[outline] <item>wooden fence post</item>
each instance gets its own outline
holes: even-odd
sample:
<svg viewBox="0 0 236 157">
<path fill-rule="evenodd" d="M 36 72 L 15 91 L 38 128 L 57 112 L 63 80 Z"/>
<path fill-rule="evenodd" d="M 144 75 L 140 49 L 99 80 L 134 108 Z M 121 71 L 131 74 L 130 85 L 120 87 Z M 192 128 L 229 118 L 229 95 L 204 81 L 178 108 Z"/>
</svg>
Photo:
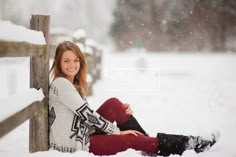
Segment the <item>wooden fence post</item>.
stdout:
<svg viewBox="0 0 236 157">
<path fill-rule="evenodd" d="M 29 151 L 32 152 L 40 151 L 44 151 L 48 150 L 49 137 L 48 122 L 48 96 L 49 74 L 49 45 L 48 47 L 49 39 L 49 35 L 50 17 L 46 15 L 32 15 L 30 22 L 30 29 L 43 32 L 47 44 L 44 55 L 38 55 L 31 57 L 30 62 L 30 87 L 38 89 L 38 88 L 42 88 L 45 96 L 46 97 L 43 102 L 40 106 L 39 110 L 30 120 Z"/>
</svg>

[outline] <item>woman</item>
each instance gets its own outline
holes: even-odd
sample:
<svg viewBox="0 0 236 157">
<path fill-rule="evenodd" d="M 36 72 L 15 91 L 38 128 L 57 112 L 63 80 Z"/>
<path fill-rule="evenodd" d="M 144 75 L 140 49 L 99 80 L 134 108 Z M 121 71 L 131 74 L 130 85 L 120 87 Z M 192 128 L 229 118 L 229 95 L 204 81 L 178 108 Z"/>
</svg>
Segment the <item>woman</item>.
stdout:
<svg viewBox="0 0 236 157">
<path fill-rule="evenodd" d="M 212 146 L 216 141 L 218 137 L 218 134 L 212 134 L 210 138 L 206 140 L 200 137 L 177 135 L 158 133 L 156 137 L 149 137 L 132 114 L 132 111 L 128 105 L 121 102 L 115 98 L 111 98 L 104 102 L 96 112 L 92 110 L 86 100 L 87 84 L 86 79 L 87 71 L 85 58 L 77 45 L 69 41 L 66 41 L 59 44 L 57 48 L 53 64 L 50 72 L 53 78 L 53 80 L 50 86 L 49 97 L 49 114 L 50 136 L 50 148 L 53 149 L 64 152 L 74 152 L 78 150 L 83 150 L 88 151 L 96 155 L 112 155 L 130 148 L 141 151 L 148 154 L 166 155 L 177 154 L 181 155 L 186 149 L 193 149 L 197 152 L 201 152 Z M 114 126 L 113 121 L 118 124 Z"/>
</svg>

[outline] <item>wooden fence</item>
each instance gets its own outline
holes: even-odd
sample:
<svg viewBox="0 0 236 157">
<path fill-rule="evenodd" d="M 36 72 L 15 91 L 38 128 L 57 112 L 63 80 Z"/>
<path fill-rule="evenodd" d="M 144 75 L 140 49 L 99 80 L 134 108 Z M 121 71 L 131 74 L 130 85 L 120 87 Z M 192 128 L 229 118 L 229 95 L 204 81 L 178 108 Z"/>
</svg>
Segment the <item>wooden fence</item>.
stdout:
<svg viewBox="0 0 236 157">
<path fill-rule="evenodd" d="M 48 47 L 50 17 L 43 15 L 32 15 L 30 22 L 30 27 L 32 30 L 43 31 L 45 39 L 47 44 L 43 45 L 37 45 L 24 42 L 12 42 L 0 41 L 0 57 L 21 57 L 30 56 L 30 87 L 38 89 L 42 87 L 45 98 L 41 101 L 36 101 L 28 105 L 27 107 L 23 108 L 18 112 L 1 121 L 0 122 L 0 138 L 2 137 L 12 130 L 17 127 L 24 122 L 29 119 L 30 120 L 29 143 L 29 151 L 31 152 L 44 151 L 48 150 L 48 142 L 49 144 L 48 137 L 49 133 L 48 126 L 48 84 L 49 84 L 48 80 L 49 76 L 49 45 Z"/>
<path fill-rule="evenodd" d="M 30 56 L 30 88 L 35 88 L 37 89 L 42 88 L 45 96 L 42 101 L 33 102 L 26 107 L 22 109 L 18 112 L 1 121 L 0 122 L 0 138 L 2 137 L 18 126 L 24 122 L 29 119 L 30 120 L 29 131 L 29 152 L 45 151 L 48 150 L 49 142 L 48 114 L 48 105 L 49 71 L 49 67 L 50 51 L 55 51 L 55 46 L 49 44 L 49 33 L 50 17 L 43 15 L 32 15 L 30 22 L 30 29 L 38 31 L 42 31 L 44 35 L 46 41 L 46 45 L 37 45 L 24 42 L 14 42 L 0 41 L 0 57 L 23 57 Z M 86 48 L 86 46 L 91 48 L 92 52 L 88 53 L 86 51 L 84 52 L 88 65 L 88 73 L 92 79 L 89 83 L 89 91 L 88 95 L 92 95 L 92 86 L 97 80 L 101 78 L 101 58 L 102 54 L 101 50 L 96 47 L 92 45 L 85 45 L 85 39 L 82 41 L 73 41 L 77 43 L 82 43 Z"/>
</svg>

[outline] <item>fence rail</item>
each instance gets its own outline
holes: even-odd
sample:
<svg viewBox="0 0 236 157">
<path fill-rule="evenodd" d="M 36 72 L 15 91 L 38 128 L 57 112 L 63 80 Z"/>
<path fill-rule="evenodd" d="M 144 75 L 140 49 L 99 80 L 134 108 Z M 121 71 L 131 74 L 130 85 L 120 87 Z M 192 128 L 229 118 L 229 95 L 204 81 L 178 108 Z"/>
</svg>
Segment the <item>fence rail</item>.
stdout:
<svg viewBox="0 0 236 157">
<path fill-rule="evenodd" d="M 27 120 L 32 118 L 32 117 L 38 113 L 38 109 L 39 111 L 42 104 L 42 102 L 40 101 L 34 101 L 36 102 L 32 102 L 31 104 L 12 115 L 4 120 L 0 122 L 0 138 L 2 137 L 14 129 L 18 126 L 20 125 Z M 12 125 L 9 125 L 10 124 Z"/>
<path fill-rule="evenodd" d="M 37 45 L 24 42 L 14 42 L 0 41 L 0 57 L 17 57 L 34 56 L 35 54 L 39 55 L 43 55 L 46 47 L 44 46 L 46 45 Z"/>
</svg>

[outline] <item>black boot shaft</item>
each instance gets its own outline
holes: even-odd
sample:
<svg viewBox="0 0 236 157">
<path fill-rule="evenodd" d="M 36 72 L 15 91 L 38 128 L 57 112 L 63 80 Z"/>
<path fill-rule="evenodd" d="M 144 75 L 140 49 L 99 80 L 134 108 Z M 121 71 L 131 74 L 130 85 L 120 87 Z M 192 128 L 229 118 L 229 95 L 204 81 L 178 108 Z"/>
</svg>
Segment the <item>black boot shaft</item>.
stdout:
<svg viewBox="0 0 236 157">
<path fill-rule="evenodd" d="M 138 122 L 135 117 L 131 115 L 129 119 L 124 123 L 120 125 L 118 125 L 118 126 L 121 131 L 128 130 L 135 130 L 140 132 L 147 136 L 148 136 L 148 135 L 141 126 Z"/>
<path fill-rule="evenodd" d="M 160 133 L 157 134 L 158 146 L 158 150 L 157 155 L 168 156 L 172 154 L 174 154 L 183 155 L 181 154 L 185 151 L 188 144 L 189 138 L 188 136 L 179 135 L 175 135 Z"/>
</svg>

